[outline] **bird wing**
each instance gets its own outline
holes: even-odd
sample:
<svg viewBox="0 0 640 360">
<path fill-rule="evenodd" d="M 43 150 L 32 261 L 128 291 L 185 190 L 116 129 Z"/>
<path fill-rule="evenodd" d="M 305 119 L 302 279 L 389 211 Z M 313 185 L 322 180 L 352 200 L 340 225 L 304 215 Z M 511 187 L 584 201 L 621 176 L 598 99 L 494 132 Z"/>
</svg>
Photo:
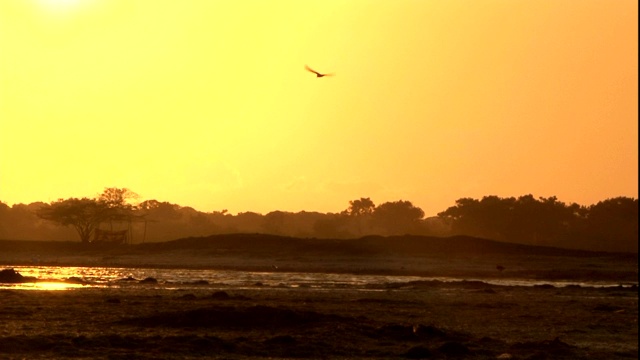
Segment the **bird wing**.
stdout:
<svg viewBox="0 0 640 360">
<path fill-rule="evenodd" d="M 320 73 L 312 69 L 306 65 L 305 64 L 305 69 L 317 75 L 321 75 Z"/>
</svg>

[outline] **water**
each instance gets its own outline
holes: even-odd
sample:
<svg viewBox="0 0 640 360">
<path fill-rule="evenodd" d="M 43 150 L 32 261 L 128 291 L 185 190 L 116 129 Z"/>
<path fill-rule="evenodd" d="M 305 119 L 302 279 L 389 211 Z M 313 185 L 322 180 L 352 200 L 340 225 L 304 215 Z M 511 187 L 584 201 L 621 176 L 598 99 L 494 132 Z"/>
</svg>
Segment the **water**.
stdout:
<svg viewBox="0 0 640 360">
<path fill-rule="evenodd" d="M 18 284 L 0 284 L 0 289 L 39 290 L 67 290 L 91 287 L 117 287 L 150 286 L 172 289 L 179 289 L 197 286 L 205 286 L 221 288 L 271 288 L 275 287 L 294 288 L 307 288 L 319 290 L 351 289 L 367 291 L 387 289 L 392 286 L 415 281 L 440 281 L 444 282 L 467 281 L 481 281 L 491 285 L 510 286 L 531 286 L 547 284 L 557 287 L 576 285 L 583 287 L 611 287 L 620 286 L 620 283 L 608 282 L 544 281 L 528 279 L 494 279 L 404 276 L 367 275 L 322 273 L 262 272 L 183 269 L 93 267 L 37 266 L 6 266 L 3 268 L 12 268 L 25 277 L 33 277 L 37 281 Z M 156 279 L 157 283 L 144 284 L 139 281 L 148 278 Z M 624 284 L 630 286 L 635 284 Z"/>
</svg>

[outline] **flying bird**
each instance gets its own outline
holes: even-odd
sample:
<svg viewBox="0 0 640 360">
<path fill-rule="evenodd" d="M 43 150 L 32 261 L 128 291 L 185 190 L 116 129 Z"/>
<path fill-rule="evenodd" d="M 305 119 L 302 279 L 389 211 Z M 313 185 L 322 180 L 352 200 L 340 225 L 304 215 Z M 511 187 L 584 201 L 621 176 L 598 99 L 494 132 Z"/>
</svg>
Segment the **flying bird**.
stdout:
<svg viewBox="0 0 640 360">
<path fill-rule="evenodd" d="M 333 74 L 326 74 L 320 73 L 310 68 L 309 66 L 305 65 L 305 69 L 308 71 L 313 73 L 316 74 L 316 77 L 319 78 L 326 76 L 333 76 Z"/>
</svg>

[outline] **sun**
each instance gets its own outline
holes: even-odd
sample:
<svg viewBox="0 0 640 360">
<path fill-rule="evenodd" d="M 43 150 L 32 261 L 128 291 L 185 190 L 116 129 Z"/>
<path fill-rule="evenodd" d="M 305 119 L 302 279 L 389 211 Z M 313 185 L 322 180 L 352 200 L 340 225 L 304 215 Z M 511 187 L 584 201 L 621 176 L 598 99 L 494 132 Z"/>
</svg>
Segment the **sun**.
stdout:
<svg viewBox="0 0 640 360">
<path fill-rule="evenodd" d="M 36 0 L 37 3 L 43 8 L 53 13 L 58 13 L 62 14 L 71 12 L 76 10 L 83 6 L 92 1 L 93 0 Z"/>
<path fill-rule="evenodd" d="M 82 0 L 38 0 L 38 2 L 45 6 L 53 8 L 65 8 L 72 7 L 76 6 L 82 2 Z"/>
</svg>

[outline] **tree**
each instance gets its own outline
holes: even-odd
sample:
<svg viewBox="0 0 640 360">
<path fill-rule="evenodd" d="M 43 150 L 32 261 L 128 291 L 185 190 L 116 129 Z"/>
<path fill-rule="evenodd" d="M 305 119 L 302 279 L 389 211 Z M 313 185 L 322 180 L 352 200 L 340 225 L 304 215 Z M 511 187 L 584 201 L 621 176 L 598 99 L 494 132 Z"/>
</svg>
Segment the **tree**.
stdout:
<svg viewBox="0 0 640 360">
<path fill-rule="evenodd" d="M 264 216 L 263 227 L 265 232 L 269 234 L 276 235 L 282 235 L 286 234 L 287 229 L 285 225 L 287 216 L 288 214 L 284 212 L 280 211 L 274 211 L 269 213 Z"/>
<path fill-rule="evenodd" d="M 484 197 L 480 200 L 469 198 L 463 198 L 456 200 L 456 205 L 442 212 L 438 213 L 438 216 L 451 225 L 452 233 L 478 236 L 500 240 L 505 240 L 512 220 L 514 206 L 516 202 L 516 198 L 509 198 L 503 199 L 493 195 Z"/>
<path fill-rule="evenodd" d="M 463 198 L 456 201 L 456 205 L 437 215 L 451 225 L 452 233 L 483 237 L 503 241 L 528 244 L 557 246 L 561 244 L 567 245 L 576 238 L 577 230 L 582 226 L 586 209 L 576 204 L 568 205 L 557 200 L 555 196 L 536 199 L 532 194 L 516 197 L 502 198 L 495 196 L 485 196 L 480 201 L 468 198 Z"/>
<path fill-rule="evenodd" d="M 541 197 L 537 199 L 530 195 L 520 196 L 515 203 L 513 208 L 506 240 L 516 242 L 523 242 L 535 245 L 542 245 L 557 246 L 568 240 L 572 225 L 575 227 L 578 220 L 579 207 L 576 203 L 568 206 L 563 202 L 557 200 L 555 196 L 547 198 Z"/>
<path fill-rule="evenodd" d="M 130 203 L 130 200 L 139 198 L 139 195 L 126 188 L 105 188 L 102 194 L 100 194 L 96 201 L 110 209 L 107 219 L 113 227 L 113 222 L 130 222 L 137 217 L 134 212 L 139 208 Z"/>
<path fill-rule="evenodd" d="M 134 208 L 129 202 L 130 200 L 139 198 L 139 195 L 132 191 L 126 188 L 105 188 L 102 194 L 99 194 L 98 201 L 102 202 L 113 208 L 115 207 L 120 208 Z"/>
<path fill-rule="evenodd" d="M 617 197 L 602 201 L 590 206 L 588 210 L 587 221 L 588 234 L 592 243 L 591 246 L 599 250 L 612 251 L 638 252 L 638 199 L 623 197 Z"/>
<path fill-rule="evenodd" d="M 355 200 L 349 201 L 349 205 L 348 209 L 344 211 L 344 214 L 351 216 L 364 216 L 373 214 L 375 209 L 375 205 L 373 201 L 368 198 L 360 198 L 359 200 Z"/>
<path fill-rule="evenodd" d="M 113 223 L 113 221 L 128 222 L 137 217 L 134 212 L 136 208 L 127 202 L 131 199 L 138 198 L 137 194 L 125 188 L 106 188 L 96 199 L 84 198 L 70 198 L 65 200 L 61 199 L 50 204 L 44 204 L 36 211 L 36 215 L 42 219 L 49 220 L 64 226 L 72 226 L 78 233 L 82 242 L 90 242 L 92 236 L 101 223 L 108 221 Z"/>
<path fill-rule="evenodd" d="M 64 226 L 72 226 L 78 233 L 82 242 L 86 243 L 90 242 L 91 236 L 100 223 L 108 219 L 112 215 L 113 211 L 103 202 L 98 201 L 94 199 L 84 198 L 80 199 L 76 198 L 65 199 L 67 200 L 60 199 L 49 204 L 44 204 L 36 213 L 40 218 L 52 221 Z"/>
<path fill-rule="evenodd" d="M 5 239 L 9 238 L 10 231 L 8 231 L 10 227 L 10 221 L 9 221 L 11 213 L 12 215 L 11 209 L 8 205 L 1 201 L 0 202 L 0 239 Z"/>
<path fill-rule="evenodd" d="M 313 228 L 313 233 L 317 236 L 321 238 L 347 238 L 353 236 L 347 229 L 348 222 L 349 218 L 343 214 L 326 214 L 321 218 L 320 218 L 314 223 Z"/>
<path fill-rule="evenodd" d="M 398 235 L 411 233 L 415 234 L 420 232 L 421 221 L 425 215 L 423 210 L 415 206 L 409 201 L 404 201 L 400 200 L 395 202 L 386 202 L 376 207 L 372 215 L 373 220 L 375 225 L 379 227 L 389 235 Z"/>
<path fill-rule="evenodd" d="M 351 224 L 355 224 L 355 230 L 352 225 L 352 229 L 357 235 L 361 236 L 368 230 L 370 230 L 370 223 L 372 215 L 375 209 L 375 203 L 369 198 L 361 198 L 358 200 L 349 201 L 349 207 L 340 214 L 346 216 Z"/>
</svg>

